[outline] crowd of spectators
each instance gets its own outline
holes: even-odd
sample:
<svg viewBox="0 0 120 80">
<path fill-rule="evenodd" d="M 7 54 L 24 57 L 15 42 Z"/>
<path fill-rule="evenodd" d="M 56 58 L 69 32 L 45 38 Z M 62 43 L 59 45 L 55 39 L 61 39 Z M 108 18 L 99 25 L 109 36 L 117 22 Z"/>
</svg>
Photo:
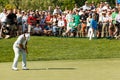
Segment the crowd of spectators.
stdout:
<svg viewBox="0 0 120 80">
<path fill-rule="evenodd" d="M 75 4 L 75 5 L 74 9 L 69 10 L 67 9 L 63 11 L 61 9 L 59 6 L 55 6 L 57 7 L 52 11 L 46 10 L 43 11 L 39 10 L 28 10 L 26 11 L 18 9 L 11 9 L 9 10 L 3 9 L 3 12 L 0 13 L 0 38 L 8 38 L 17 36 L 27 31 L 32 35 L 36 35 L 41 36 L 45 35 L 46 36 L 51 36 L 70 37 L 91 37 L 89 38 L 91 41 L 92 37 L 97 38 L 111 38 L 109 39 L 116 38 L 116 39 L 120 38 L 120 10 L 119 5 L 117 8 L 116 6 L 112 8 L 108 2 L 101 2 L 96 5 L 95 4 L 94 2 L 90 3 L 87 2 L 87 0 L 83 6 L 79 7 Z"/>
</svg>

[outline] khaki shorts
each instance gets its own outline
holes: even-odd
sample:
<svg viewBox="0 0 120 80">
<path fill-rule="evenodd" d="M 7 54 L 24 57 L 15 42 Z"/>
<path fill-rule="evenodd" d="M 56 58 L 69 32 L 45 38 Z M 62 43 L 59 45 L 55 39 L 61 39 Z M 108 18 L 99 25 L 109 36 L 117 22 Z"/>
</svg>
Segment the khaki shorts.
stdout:
<svg viewBox="0 0 120 80">
<path fill-rule="evenodd" d="M 86 24 L 84 23 L 82 23 L 81 26 L 81 28 L 82 26 L 81 31 L 84 32 L 86 28 Z"/>
</svg>

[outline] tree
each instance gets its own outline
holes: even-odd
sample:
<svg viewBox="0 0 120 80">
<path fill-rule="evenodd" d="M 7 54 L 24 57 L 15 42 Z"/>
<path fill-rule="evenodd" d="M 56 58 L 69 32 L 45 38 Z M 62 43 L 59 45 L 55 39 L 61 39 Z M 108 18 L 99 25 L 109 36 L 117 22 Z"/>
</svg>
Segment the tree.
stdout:
<svg viewBox="0 0 120 80">
<path fill-rule="evenodd" d="M 79 7 L 83 6 L 85 2 L 86 1 L 88 1 L 90 3 L 93 1 L 97 4 L 98 3 L 102 1 L 106 1 L 110 3 L 110 5 L 114 6 L 115 4 L 115 0 L 4 0 L 0 0 L 0 6 L 1 4 L 0 9 L 0 10 L 4 8 L 5 6 L 9 4 L 9 5 L 13 5 L 17 8 L 26 9 L 35 9 L 33 10 L 37 9 L 42 10 L 47 10 L 50 5 L 52 8 L 55 8 L 56 5 L 60 6 L 63 11 L 65 8 L 69 9 L 73 9 L 75 4 L 79 5 L 77 6 Z"/>
<path fill-rule="evenodd" d="M 1 4 L 0 8 L 1 12 L 2 10 L 9 2 L 9 0 L 0 0 L 0 6 Z"/>
<path fill-rule="evenodd" d="M 88 0 L 86 1 L 90 2 L 94 1 L 96 4 L 102 1 L 104 2 L 108 2 L 109 4 L 113 6 L 114 4 L 115 6 L 116 0 Z"/>
<path fill-rule="evenodd" d="M 75 2 L 79 7 L 84 5 L 85 1 L 88 1 L 86 0 L 75 0 Z"/>
</svg>

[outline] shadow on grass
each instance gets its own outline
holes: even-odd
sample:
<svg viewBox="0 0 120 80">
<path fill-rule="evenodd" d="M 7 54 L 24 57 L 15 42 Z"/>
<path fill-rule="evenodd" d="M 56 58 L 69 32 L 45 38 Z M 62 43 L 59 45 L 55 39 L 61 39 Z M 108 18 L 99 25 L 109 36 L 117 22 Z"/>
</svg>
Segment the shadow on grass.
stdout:
<svg viewBox="0 0 120 80">
<path fill-rule="evenodd" d="M 28 69 L 31 70 L 75 70 L 77 68 L 37 68 L 39 69 L 35 68 L 37 69 Z"/>
<path fill-rule="evenodd" d="M 47 70 L 47 68 L 40 68 L 36 69 L 38 68 L 34 69 L 35 68 L 31 69 L 28 70 Z"/>
</svg>

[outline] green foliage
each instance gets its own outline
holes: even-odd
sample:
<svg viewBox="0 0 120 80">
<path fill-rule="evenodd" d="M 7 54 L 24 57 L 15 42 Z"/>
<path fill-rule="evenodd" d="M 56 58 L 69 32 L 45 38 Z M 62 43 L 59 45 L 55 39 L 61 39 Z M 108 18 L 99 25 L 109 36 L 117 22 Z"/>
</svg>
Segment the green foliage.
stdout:
<svg viewBox="0 0 120 80">
<path fill-rule="evenodd" d="M 115 0 L 4 0 L 0 0 L 0 6 L 1 4 L 0 9 L 0 10 L 4 8 L 4 7 L 9 5 L 9 4 L 13 5 L 17 8 L 26 9 L 35 9 L 33 10 L 37 9 L 42 10 L 47 10 L 49 6 L 52 6 L 52 9 L 54 9 L 56 5 L 60 6 L 63 11 L 65 8 L 69 9 L 73 9 L 74 8 L 74 4 L 77 4 L 78 6 L 79 7 L 84 5 L 85 1 L 88 1 L 90 3 L 93 1 L 97 4 L 98 2 L 105 1 L 109 2 L 113 7 L 115 4 Z"/>
<path fill-rule="evenodd" d="M 9 10 L 10 9 L 15 9 L 16 7 L 16 6 L 12 4 L 8 4 L 4 7 Z"/>
<path fill-rule="evenodd" d="M 10 0 L 0 0 L 0 4 L 1 6 L 5 6 L 9 1 Z"/>
<path fill-rule="evenodd" d="M 94 4 L 97 4 L 101 2 L 107 2 L 112 6 L 114 6 L 116 2 L 114 1 L 116 0 L 87 0 L 90 4 L 92 1 L 96 3 Z"/>
<path fill-rule="evenodd" d="M 85 1 L 88 1 L 86 0 L 75 0 L 75 2 L 79 7 L 84 5 Z"/>
<path fill-rule="evenodd" d="M 6 4 L 7 5 L 9 2 L 9 0 L 0 0 L 0 11 L 2 11 Z"/>
</svg>

